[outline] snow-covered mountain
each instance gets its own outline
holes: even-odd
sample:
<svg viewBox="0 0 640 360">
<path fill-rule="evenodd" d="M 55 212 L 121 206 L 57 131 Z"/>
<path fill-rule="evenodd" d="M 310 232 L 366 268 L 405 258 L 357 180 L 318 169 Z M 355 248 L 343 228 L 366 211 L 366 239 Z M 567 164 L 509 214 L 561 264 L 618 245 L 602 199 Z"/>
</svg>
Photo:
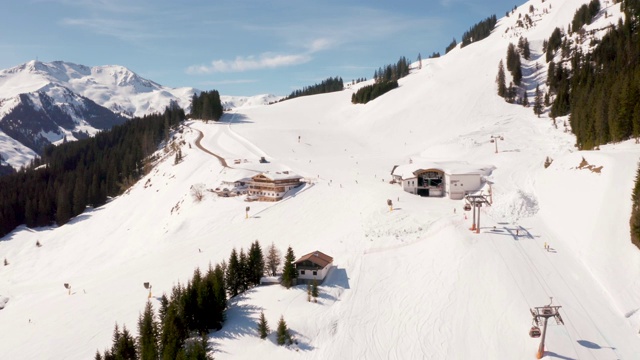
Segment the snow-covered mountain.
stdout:
<svg viewBox="0 0 640 360">
<path fill-rule="evenodd" d="M 516 8 L 510 17 L 501 19 L 490 37 L 437 58 L 426 60 L 392 91 L 362 106 L 350 103 L 354 89 L 294 99 L 268 106 L 246 106 L 227 112 L 219 123 L 191 121 L 175 136 L 185 160 L 177 164 L 164 153 L 165 160 L 126 193 L 98 209 L 90 209 L 64 226 L 35 229 L 20 228 L 0 240 L 0 257 L 8 262 L 0 271 L 0 357 L 10 359 L 86 359 L 110 346 L 115 322 L 133 332 L 149 294 L 143 283 L 153 284 L 152 306 L 159 309 L 159 296 L 191 278 L 194 268 L 227 261 L 232 249 L 248 248 L 257 238 L 264 248 L 273 242 L 282 252 L 290 245 L 298 256 L 318 250 L 333 257 L 335 267 L 320 288 L 318 304 L 307 301 L 305 285 L 287 290 L 279 286 L 256 287 L 230 300 L 223 329 L 207 334 L 216 359 L 256 358 L 303 359 L 534 359 L 539 340 L 530 338 L 531 308 L 552 303 L 561 307 L 564 325 L 549 321 L 545 359 L 640 359 L 640 252 L 629 240 L 631 196 L 640 148 L 633 140 L 599 147 L 600 151 L 576 151 L 574 136 L 555 126 L 545 113 L 539 119 L 530 108 L 507 103 L 496 94 L 495 74 L 509 44 L 526 35 L 533 51 L 522 81 L 530 92 L 545 81 L 546 67 L 542 45 L 556 27 L 566 26 L 584 0 L 532 0 Z M 389 182 L 392 167 L 418 161 L 459 161 L 492 165 L 492 205 L 477 209 L 483 220 L 478 233 L 471 232 L 471 214 L 463 211 L 464 201 L 416 196 Z M 308 184 L 286 200 L 275 203 L 252 202 L 248 218 L 243 197 L 218 197 L 207 191 L 201 202 L 193 199 L 190 189 L 201 185 L 208 189 L 261 171 L 286 169 L 304 176 Z M 263 311 L 272 329 L 282 315 L 298 343 L 290 347 L 276 346 L 274 330 L 265 341 L 258 337 L 257 321 Z M 620 18 L 620 5 L 606 2 L 593 27 L 600 29 Z M 196 147 L 197 142 L 235 167 L 224 168 L 216 158 Z M 534 26 L 519 27 L 517 21 L 529 13 Z M 546 157 L 554 160 L 548 168 L 543 165 Z M 264 155 L 270 164 L 257 162 Z M 392 212 L 386 201 L 393 198 Z M 579 166 L 584 160 L 593 167 Z"/>
<path fill-rule="evenodd" d="M 90 67 L 63 61 L 45 62 L 31 61 L 0 72 L 0 152 L 6 162 L 17 168 L 28 163 L 45 145 L 94 135 L 98 131 L 111 128 L 129 118 L 164 111 L 165 107 L 176 104 L 189 112 L 192 96 L 201 91 L 191 87 L 175 88 L 166 87 L 140 76 L 123 66 L 114 65 Z M 254 96 L 222 96 L 223 105 L 225 109 L 268 104 L 282 98 L 267 94 Z"/>
<path fill-rule="evenodd" d="M 28 93 L 45 90 L 46 86 L 55 85 L 64 87 L 77 94 L 83 96 L 108 109 L 125 117 L 142 116 L 146 114 L 163 111 L 166 106 L 173 102 L 188 110 L 190 103 L 191 97 L 196 90 L 192 88 L 169 88 L 143 78 L 125 67 L 116 65 L 98 66 L 91 67 L 60 61 L 49 62 L 31 61 L 26 63 L 0 72 L 0 98 L 7 98 L 19 93 Z"/>
<path fill-rule="evenodd" d="M 192 96 L 196 90 L 192 88 L 182 88 L 172 89 L 143 78 L 123 66 L 98 66 L 92 67 L 59 61 L 48 63 L 36 61 L 26 63 L 0 72 L 0 137 L 13 139 L 9 141 L 0 141 L 0 152 L 5 160 L 16 168 L 26 163 L 47 144 L 82 138 L 124 122 L 127 118 L 163 111 L 165 107 L 173 103 L 188 109 Z"/>
<path fill-rule="evenodd" d="M 235 96 L 221 95 L 221 101 L 224 109 L 226 110 L 235 109 L 243 107 L 259 106 L 264 105 L 270 104 L 278 101 L 284 97 L 270 94 L 260 94 L 262 95 L 248 96 Z"/>
</svg>

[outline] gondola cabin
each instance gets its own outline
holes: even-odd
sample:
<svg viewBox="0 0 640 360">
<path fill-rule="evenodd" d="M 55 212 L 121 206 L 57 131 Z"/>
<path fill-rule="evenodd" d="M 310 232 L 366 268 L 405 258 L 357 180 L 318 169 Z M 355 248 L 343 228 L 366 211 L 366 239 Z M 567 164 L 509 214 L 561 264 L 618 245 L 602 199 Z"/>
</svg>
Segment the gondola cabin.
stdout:
<svg viewBox="0 0 640 360">
<path fill-rule="evenodd" d="M 538 326 L 532 326 L 529 333 L 530 337 L 534 338 L 538 338 L 541 336 L 541 332 Z"/>
</svg>

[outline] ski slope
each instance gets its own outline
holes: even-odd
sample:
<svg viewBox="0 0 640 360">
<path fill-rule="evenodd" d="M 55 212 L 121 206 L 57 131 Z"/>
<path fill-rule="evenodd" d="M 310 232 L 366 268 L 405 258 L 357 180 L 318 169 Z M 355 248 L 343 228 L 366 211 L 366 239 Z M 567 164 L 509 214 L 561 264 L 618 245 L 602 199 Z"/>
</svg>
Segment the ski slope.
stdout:
<svg viewBox="0 0 640 360">
<path fill-rule="evenodd" d="M 518 16 L 501 19 L 492 37 L 426 62 L 401 81 L 399 88 L 363 106 L 349 103 L 354 88 L 335 93 L 298 98 L 268 106 L 242 107 L 226 113 L 219 123 L 190 121 L 178 137 L 193 146 L 183 146 L 184 161 L 174 165 L 171 154 L 125 194 L 97 209 L 91 209 L 61 228 L 18 229 L 0 241 L 0 255 L 11 263 L 0 269 L 0 300 L 9 299 L 0 313 L 0 359 L 87 359 L 110 345 L 114 322 L 135 331 L 137 318 L 148 298 L 142 282 L 153 284 L 153 306 L 158 309 L 158 297 L 178 282 L 186 283 L 195 268 L 225 260 L 233 248 L 247 247 L 258 238 L 264 248 L 273 242 L 283 253 L 290 244 L 298 257 L 317 249 L 333 257 L 335 267 L 321 287 L 318 304 L 306 302 L 306 287 L 259 286 L 231 300 L 224 328 L 209 335 L 215 358 L 410 359 L 535 359 L 538 341 L 527 336 L 531 323 L 530 307 L 560 304 L 564 325 L 549 323 L 545 358 L 576 359 L 640 359 L 640 283 L 640 251 L 629 242 L 630 196 L 640 151 L 633 141 L 601 147 L 601 151 L 576 151 L 575 138 L 545 116 L 537 118 L 530 108 L 508 104 L 496 96 L 494 79 L 511 37 L 503 35 Z M 455 161 L 493 165 L 493 206 L 482 208 L 480 234 L 469 231 L 472 219 L 463 212 L 463 201 L 414 196 L 389 183 L 392 167 L 412 160 Z M 291 170 L 305 177 L 309 185 L 279 203 L 245 203 L 241 197 L 220 198 L 208 193 L 202 202 L 194 202 L 189 189 L 198 183 L 214 189 L 222 182 L 264 171 Z M 553 5 L 549 14 L 526 32 L 535 59 L 541 57 L 541 42 L 557 26 L 567 24 L 583 0 L 553 1 L 530 1 L 516 10 Z M 276 346 L 274 333 L 266 341 L 258 338 L 256 321 L 263 310 L 272 329 L 282 314 L 298 343 L 288 348 Z M 194 146 L 199 130 L 203 133 L 202 146 L 226 159 L 231 168 L 223 168 L 217 159 Z M 543 67 L 524 80 L 530 84 L 547 69 Z M 496 154 L 491 135 L 503 135 Z M 600 171 L 579 167 L 583 158 Z M 547 155 L 554 160 L 549 169 L 542 166 Z M 393 199 L 394 209 L 390 212 L 385 200 Z M 249 219 L 245 219 L 245 206 L 250 205 Z M 71 296 L 62 284 L 71 284 Z M 261 155 L 271 163 L 259 164 Z"/>
</svg>

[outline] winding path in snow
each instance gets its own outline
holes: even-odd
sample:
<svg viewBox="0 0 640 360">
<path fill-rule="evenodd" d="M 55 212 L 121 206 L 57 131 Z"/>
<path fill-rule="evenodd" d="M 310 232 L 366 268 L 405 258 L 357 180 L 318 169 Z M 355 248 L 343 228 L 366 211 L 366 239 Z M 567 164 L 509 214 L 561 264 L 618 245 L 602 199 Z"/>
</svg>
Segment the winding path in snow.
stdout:
<svg viewBox="0 0 640 360">
<path fill-rule="evenodd" d="M 202 140 L 204 136 L 203 132 L 197 129 L 195 129 L 189 126 L 189 128 L 198 132 L 199 134 L 195 142 L 196 147 L 203 151 L 204 152 L 209 154 L 217 158 L 223 167 L 227 168 L 231 168 L 227 163 L 225 159 L 222 157 L 212 152 L 205 148 L 201 145 L 201 140 Z"/>
</svg>

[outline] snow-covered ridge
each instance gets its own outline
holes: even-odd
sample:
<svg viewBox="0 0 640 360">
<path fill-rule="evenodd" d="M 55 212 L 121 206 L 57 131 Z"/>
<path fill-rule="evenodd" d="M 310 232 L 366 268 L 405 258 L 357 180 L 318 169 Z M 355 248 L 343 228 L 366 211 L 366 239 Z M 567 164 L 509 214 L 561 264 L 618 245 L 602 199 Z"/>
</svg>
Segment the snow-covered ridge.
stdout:
<svg viewBox="0 0 640 360">
<path fill-rule="evenodd" d="M 37 91 L 49 84 L 54 84 L 65 87 L 76 93 L 89 99 L 115 112 L 127 117 L 140 116 L 155 112 L 160 112 L 172 102 L 177 102 L 182 108 L 189 109 L 191 97 L 196 90 L 192 88 L 175 88 L 166 87 L 141 77 L 124 66 L 110 65 L 90 67 L 69 62 L 57 61 L 47 63 L 34 60 L 0 72 L 0 98 L 12 97 L 18 94 Z"/>
</svg>

